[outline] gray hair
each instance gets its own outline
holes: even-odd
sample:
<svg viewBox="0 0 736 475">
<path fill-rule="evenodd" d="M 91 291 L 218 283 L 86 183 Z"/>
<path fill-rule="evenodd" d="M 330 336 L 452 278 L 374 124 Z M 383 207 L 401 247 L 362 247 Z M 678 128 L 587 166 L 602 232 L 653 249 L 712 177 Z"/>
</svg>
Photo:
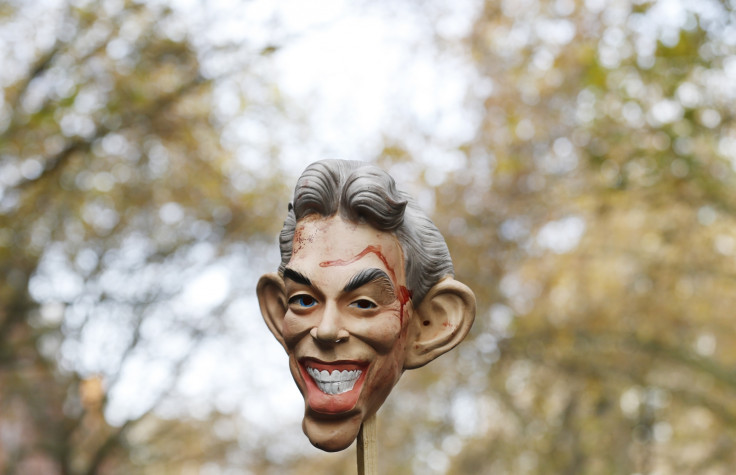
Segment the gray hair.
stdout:
<svg viewBox="0 0 736 475">
<path fill-rule="evenodd" d="M 446 242 L 435 225 L 408 194 L 397 189 L 393 178 L 382 169 L 364 162 L 340 160 L 322 160 L 309 165 L 298 180 L 294 192 L 293 204 L 289 203 L 289 211 L 279 237 L 281 257 L 279 272 L 282 276 L 292 254 L 293 240 L 297 221 L 307 216 L 315 213 L 328 218 L 338 213 L 344 220 L 355 222 L 365 222 L 380 231 L 391 232 L 397 237 L 404 253 L 407 282 L 415 306 L 419 305 L 431 287 L 446 276 L 455 274 Z"/>
</svg>

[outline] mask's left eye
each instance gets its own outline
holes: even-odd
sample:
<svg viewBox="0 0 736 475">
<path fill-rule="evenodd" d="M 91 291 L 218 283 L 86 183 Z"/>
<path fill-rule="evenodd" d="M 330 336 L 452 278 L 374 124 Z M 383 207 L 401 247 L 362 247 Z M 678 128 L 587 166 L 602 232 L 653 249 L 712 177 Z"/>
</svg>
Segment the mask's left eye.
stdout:
<svg viewBox="0 0 736 475">
<path fill-rule="evenodd" d="M 349 305 L 349 306 L 364 310 L 369 310 L 377 307 L 377 305 L 371 301 L 366 299 L 360 299 L 353 302 Z"/>
<path fill-rule="evenodd" d="M 289 301 L 289 305 L 296 305 L 303 308 L 307 308 L 315 306 L 317 304 L 317 300 L 313 297 L 309 295 L 304 294 L 300 294 L 292 297 Z"/>
</svg>

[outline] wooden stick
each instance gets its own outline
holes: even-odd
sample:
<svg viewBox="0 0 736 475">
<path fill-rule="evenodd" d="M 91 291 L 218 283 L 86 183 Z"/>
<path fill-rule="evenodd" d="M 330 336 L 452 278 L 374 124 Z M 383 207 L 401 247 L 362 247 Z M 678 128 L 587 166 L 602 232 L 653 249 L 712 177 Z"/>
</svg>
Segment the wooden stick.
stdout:
<svg viewBox="0 0 736 475">
<path fill-rule="evenodd" d="M 377 428 L 376 415 L 374 414 L 364 421 L 359 432 L 357 442 L 357 453 L 358 475 L 378 475 L 377 464 Z"/>
</svg>

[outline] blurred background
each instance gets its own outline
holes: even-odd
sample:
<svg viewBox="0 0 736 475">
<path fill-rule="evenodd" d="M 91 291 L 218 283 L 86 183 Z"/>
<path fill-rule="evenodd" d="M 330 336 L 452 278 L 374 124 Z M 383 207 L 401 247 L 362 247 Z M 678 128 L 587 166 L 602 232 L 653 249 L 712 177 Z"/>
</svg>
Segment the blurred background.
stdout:
<svg viewBox="0 0 736 475">
<path fill-rule="evenodd" d="M 289 374 L 285 354 L 263 324 L 254 294 L 257 277 L 278 267 L 277 238 L 297 175 L 314 159 L 342 158 L 372 161 L 391 172 L 401 187 L 416 196 L 448 239 L 458 277 L 478 295 L 478 314 L 469 338 L 455 350 L 422 369 L 406 373 L 378 415 L 381 473 L 604 474 L 728 474 L 736 464 L 736 185 L 736 0 L 527 0 L 266 2 L 253 1 L 0 0 L 0 472 L 7 474 L 210 474 L 354 473 L 355 448 L 331 455 L 312 448 L 300 430 L 303 402 Z"/>
</svg>

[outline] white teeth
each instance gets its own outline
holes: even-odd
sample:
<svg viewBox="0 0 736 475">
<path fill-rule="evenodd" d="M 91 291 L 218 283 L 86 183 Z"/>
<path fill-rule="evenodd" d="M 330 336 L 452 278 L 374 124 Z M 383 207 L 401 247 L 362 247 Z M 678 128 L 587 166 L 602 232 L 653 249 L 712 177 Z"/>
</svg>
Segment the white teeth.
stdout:
<svg viewBox="0 0 736 475">
<path fill-rule="evenodd" d="M 315 368 L 308 367 L 307 371 L 322 392 L 332 395 L 351 391 L 363 371 L 358 370 L 333 370 L 331 373 L 325 370 L 320 371 Z"/>
</svg>

